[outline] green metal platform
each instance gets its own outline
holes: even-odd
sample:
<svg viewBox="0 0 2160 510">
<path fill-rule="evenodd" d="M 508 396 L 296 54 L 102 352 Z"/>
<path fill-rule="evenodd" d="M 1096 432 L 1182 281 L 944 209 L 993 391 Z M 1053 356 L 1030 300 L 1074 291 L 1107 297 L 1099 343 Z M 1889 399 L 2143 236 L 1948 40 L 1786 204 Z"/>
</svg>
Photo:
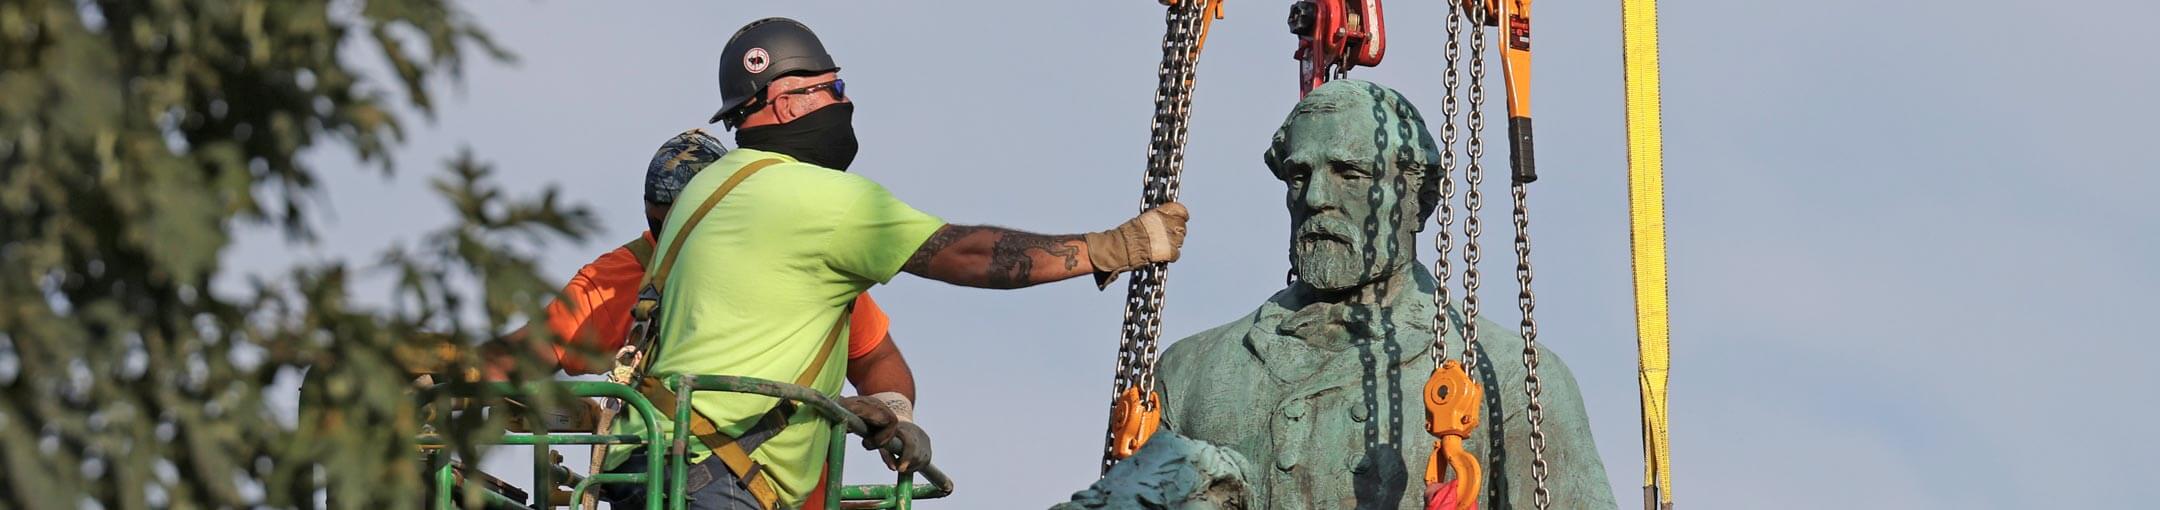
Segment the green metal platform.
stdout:
<svg viewBox="0 0 2160 510">
<path fill-rule="evenodd" d="M 643 434 L 510 433 L 489 444 L 532 446 L 534 468 L 531 504 L 494 490 L 477 490 L 485 508 L 557 509 L 548 500 L 561 479 L 573 486 L 567 501 L 574 508 L 586 491 L 600 484 L 646 484 L 646 510 L 685 510 L 683 491 L 686 481 L 685 458 L 669 454 L 670 445 L 690 441 L 688 427 L 676 426 L 671 430 L 649 429 Z M 833 422 L 827 462 L 827 480 L 841 480 L 848 435 L 867 433 L 861 420 L 821 393 L 805 387 L 757 378 L 711 375 L 678 375 L 665 378 L 666 384 L 677 396 L 675 424 L 690 424 L 690 397 L 696 390 L 755 394 L 793 401 Z M 911 509 L 914 500 L 942 498 L 954 492 L 953 482 L 935 466 L 925 466 L 920 472 L 926 484 L 915 484 L 915 474 L 902 474 L 890 485 L 857 485 L 827 484 L 826 509 Z M 668 460 L 649 464 L 645 473 L 603 473 L 580 477 L 553 461 L 550 447 L 566 445 L 606 445 L 629 444 L 646 449 L 647 458 Z M 580 398 L 601 397 L 622 399 L 625 413 L 636 413 L 650 423 L 660 414 L 650 401 L 629 386 L 603 381 L 560 381 L 543 383 Z M 447 459 L 437 459 L 433 465 L 433 500 L 429 506 L 437 510 L 455 510 L 459 474 Z M 510 398 L 541 393 L 531 386 L 522 388 L 498 382 L 487 389 Z M 443 437 L 424 435 L 418 439 L 422 446 L 445 446 Z M 444 387 L 439 385 L 420 394 L 423 403 Z M 897 441 L 885 447 L 897 448 Z"/>
</svg>

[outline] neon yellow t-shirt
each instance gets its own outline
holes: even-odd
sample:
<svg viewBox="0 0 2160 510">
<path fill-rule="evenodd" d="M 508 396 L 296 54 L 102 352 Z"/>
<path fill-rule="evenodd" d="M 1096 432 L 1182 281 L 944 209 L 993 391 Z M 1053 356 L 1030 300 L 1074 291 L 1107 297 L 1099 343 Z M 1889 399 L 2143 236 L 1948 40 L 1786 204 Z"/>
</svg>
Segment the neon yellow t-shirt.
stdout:
<svg viewBox="0 0 2160 510">
<path fill-rule="evenodd" d="M 861 176 L 803 163 L 782 154 L 738 148 L 719 159 L 688 183 L 669 216 L 655 253 L 666 253 L 688 215 L 737 170 L 760 159 L 782 160 L 743 181 L 691 231 L 663 289 L 659 356 L 648 375 L 699 374 L 738 375 L 790 383 L 809 367 L 827 334 L 857 295 L 872 285 L 889 281 L 919 246 L 945 223 L 894 198 L 881 186 Z M 767 471 L 787 504 L 798 504 L 818 481 L 833 425 L 813 411 L 796 412 L 783 432 L 759 446 L 752 455 Z M 775 405 L 777 399 L 737 393 L 697 392 L 692 406 L 733 436 L 743 432 Z M 844 378 L 846 348 L 835 348 L 811 387 L 828 395 L 838 395 Z M 627 412 L 620 433 L 642 433 L 645 426 Z M 693 438 L 691 463 L 703 461 L 710 451 Z M 610 466 L 619 462 L 630 449 L 620 445 L 610 451 Z"/>
</svg>

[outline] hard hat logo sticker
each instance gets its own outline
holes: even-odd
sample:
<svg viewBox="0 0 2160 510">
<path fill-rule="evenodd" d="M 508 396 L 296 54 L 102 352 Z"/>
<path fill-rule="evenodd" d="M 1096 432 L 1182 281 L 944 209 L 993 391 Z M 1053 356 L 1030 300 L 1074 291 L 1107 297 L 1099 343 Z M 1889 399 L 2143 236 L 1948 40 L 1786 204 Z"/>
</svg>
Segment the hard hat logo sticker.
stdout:
<svg viewBox="0 0 2160 510">
<path fill-rule="evenodd" d="M 755 74 L 760 73 L 769 67 L 771 63 L 770 58 L 766 50 L 762 48 L 752 48 L 746 52 L 743 58 L 743 65 L 745 70 L 750 73 Z"/>
</svg>

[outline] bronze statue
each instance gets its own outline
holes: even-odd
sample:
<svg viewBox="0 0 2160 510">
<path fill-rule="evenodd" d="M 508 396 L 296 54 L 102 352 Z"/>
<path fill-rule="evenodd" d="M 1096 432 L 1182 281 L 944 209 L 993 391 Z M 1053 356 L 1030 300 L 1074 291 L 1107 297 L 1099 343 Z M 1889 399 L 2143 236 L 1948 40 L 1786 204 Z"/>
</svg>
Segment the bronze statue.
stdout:
<svg viewBox="0 0 2160 510">
<path fill-rule="evenodd" d="M 1164 402 L 1164 431 L 1236 451 L 1251 493 L 1249 509 L 1423 509 L 1423 471 L 1435 440 L 1425 431 L 1422 389 L 1433 368 L 1435 280 L 1416 258 L 1417 238 L 1439 203 L 1438 148 L 1416 109 L 1395 90 L 1360 80 L 1336 80 L 1303 98 L 1276 134 L 1264 160 L 1289 189 L 1284 198 L 1291 216 L 1291 261 L 1296 280 L 1249 315 L 1171 344 L 1160 362 L 1158 378 Z M 1474 375 L 1485 387 L 1485 414 L 1468 447 L 1485 466 L 1480 508 L 1529 508 L 1533 498 L 1521 338 L 1507 328 L 1480 318 Z M 1556 353 L 1541 344 L 1542 399 L 1552 508 L 1581 509 L 1616 508 L 1574 378 Z M 1463 341 L 1457 331 L 1449 331 L 1447 359 L 1460 359 Z M 1450 329 L 1462 327 L 1460 311 L 1450 305 Z M 1119 472 L 1090 490 L 1115 489 Z M 1113 497 L 1088 508 L 1124 508 Z"/>
</svg>

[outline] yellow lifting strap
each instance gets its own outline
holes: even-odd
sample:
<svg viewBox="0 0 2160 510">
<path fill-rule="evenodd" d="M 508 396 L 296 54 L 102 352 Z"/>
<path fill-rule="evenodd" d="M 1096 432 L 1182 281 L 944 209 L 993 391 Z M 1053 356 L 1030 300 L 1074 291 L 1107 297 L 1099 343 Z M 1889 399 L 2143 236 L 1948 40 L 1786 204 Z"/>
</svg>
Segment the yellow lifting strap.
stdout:
<svg viewBox="0 0 2160 510">
<path fill-rule="evenodd" d="M 1642 423 L 1645 465 L 1645 509 L 1670 508 L 1672 503 L 1667 404 L 1667 384 L 1670 359 L 1660 100 L 1659 57 L 1655 0 L 1622 0 L 1626 111 L 1628 139 L 1630 223 L 1637 318 Z"/>
</svg>

